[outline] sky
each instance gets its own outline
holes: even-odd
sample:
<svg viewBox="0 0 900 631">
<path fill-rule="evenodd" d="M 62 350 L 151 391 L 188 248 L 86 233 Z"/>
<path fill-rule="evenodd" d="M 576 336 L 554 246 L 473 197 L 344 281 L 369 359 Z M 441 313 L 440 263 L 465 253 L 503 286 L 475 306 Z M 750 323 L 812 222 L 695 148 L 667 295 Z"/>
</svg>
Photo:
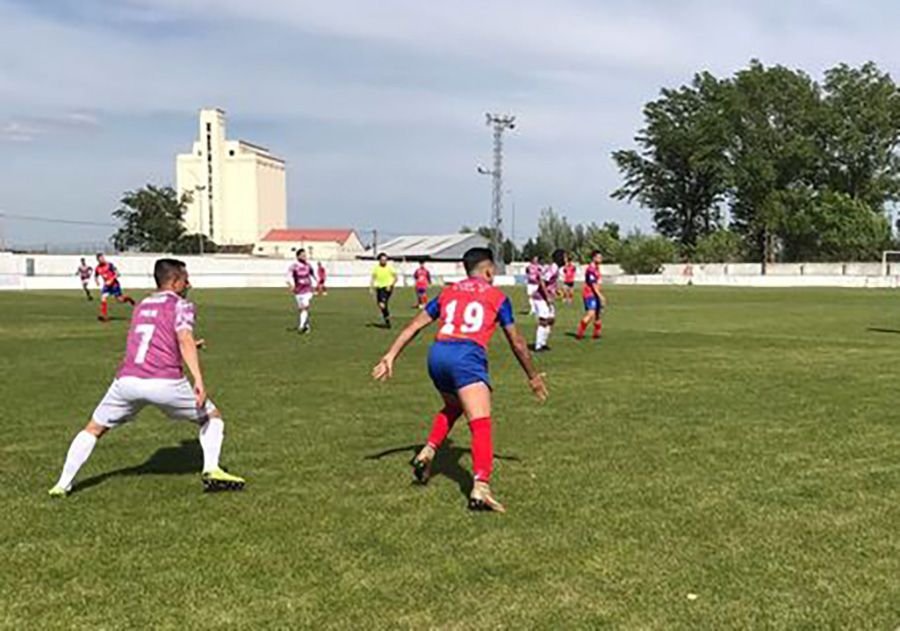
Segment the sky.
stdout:
<svg viewBox="0 0 900 631">
<path fill-rule="evenodd" d="M 754 58 L 805 70 L 816 78 L 836 63 L 860 64 L 871 59 L 896 76 L 900 42 L 896 34 L 900 4 L 889 0 L 623 1 L 592 0 L 378 0 L 0 0 L 0 214 L 0 237 L 13 244 L 61 244 L 103 242 L 113 230 L 108 224 L 122 192 L 148 184 L 174 185 L 175 154 L 187 151 L 196 135 L 198 108 L 217 107 L 227 110 L 229 135 L 267 146 L 287 162 L 288 224 L 294 227 L 352 227 L 364 234 L 375 227 L 384 235 L 455 232 L 463 225 L 487 224 L 490 214 L 491 179 L 475 172 L 477 163 L 490 164 L 491 135 L 483 117 L 487 111 L 516 114 L 518 127 L 505 138 L 505 232 L 511 232 L 513 206 L 517 241 L 534 233 L 541 208 L 551 206 L 575 222 L 617 222 L 625 229 L 651 229 L 648 210 L 609 198 L 621 181 L 610 152 L 631 146 L 642 121 L 641 108 L 663 88 L 683 85 L 700 69 L 727 76 Z M 44 217 L 102 225 L 39 223 L 9 216 Z"/>
</svg>

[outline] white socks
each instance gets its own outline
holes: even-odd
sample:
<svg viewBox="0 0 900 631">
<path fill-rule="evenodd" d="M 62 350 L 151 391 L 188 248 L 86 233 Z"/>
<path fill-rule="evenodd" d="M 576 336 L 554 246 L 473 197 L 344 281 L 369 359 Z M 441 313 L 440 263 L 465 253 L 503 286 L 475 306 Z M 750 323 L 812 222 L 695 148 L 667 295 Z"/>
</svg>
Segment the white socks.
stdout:
<svg viewBox="0 0 900 631">
<path fill-rule="evenodd" d="M 73 481 L 80 468 L 88 459 L 97 441 L 97 437 L 87 431 L 83 430 L 76 435 L 71 443 L 57 486 L 69 491 Z"/>
<path fill-rule="evenodd" d="M 213 417 L 200 427 L 199 434 L 199 440 L 203 453 L 204 461 L 203 472 L 207 472 L 218 468 L 221 449 L 224 438 L 224 424 L 222 419 Z"/>
<path fill-rule="evenodd" d="M 309 314 L 308 310 L 301 310 L 299 314 L 299 328 L 301 329 L 305 328 L 308 324 L 309 318 Z"/>
<path fill-rule="evenodd" d="M 540 349 L 546 346 L 550 335 L 551 327 L 549 326 L 538 325 L 536 331 L 536 335 L 535 348 Z"/>
</svg>

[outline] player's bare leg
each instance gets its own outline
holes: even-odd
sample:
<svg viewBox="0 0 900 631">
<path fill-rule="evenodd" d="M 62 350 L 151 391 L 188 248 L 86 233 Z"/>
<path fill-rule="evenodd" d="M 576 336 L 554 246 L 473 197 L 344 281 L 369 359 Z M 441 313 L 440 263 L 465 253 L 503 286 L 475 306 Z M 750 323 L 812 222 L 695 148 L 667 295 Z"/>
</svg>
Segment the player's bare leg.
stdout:
<svg viewBox="0 0 900 631">
<path fill-rule="evenodd" d="M 88 301 L 92 301 L 93 297 L 90 291 L 89 287 L 87 283 L 83 283 L 82 286 L 83 286 L 83 290 L 86 294 L 86 298 Z"/>
<path fill-rule="evenodd" d="M 116 297 L 118 303 L 126 303 L 131 306 L 135 306 L 135 302 L 133 298 L 126 294 Z"/>
<path fill-rule="evenodd" d="M 431 466 L 437 451 L 453 427 L 456 421 L 462 415 L 462 407 L 459 400 L 455 395 L 447 393 L 441 393 L 444 403 L 444 407 L 435 416 L 433 420 L 431 430 L 425 445 L 411 461 L 414 476 L 420 484 L 426 484 L 431 476 Z"/>
<path fill-rule="evenodd" d="M 77 434 L 70 445 L 61 474 L 56 484 L 49 491 L 50 496 L 56 498 L 66 497 L 71 490 L 74 479 L 80 469 L 89 458 L 98 440 L 107 432 L 108 428 L 91 419 L 82 431 Z"/>
<path fill-rule="evenodd" d="M 472 436 L 471 451 L 473 467 L 474 483 L 470 496 L 468 506 L 470 510 L 505 512 L 505 508 L 493 495 L 489 486 L 493 465 L 493 452 L 491 424 L 491 390 L 484 382 L 477 382 L 459 390 L 458 397 L 464 412 L 469 420 L 469 425 Z"/>
</svg>

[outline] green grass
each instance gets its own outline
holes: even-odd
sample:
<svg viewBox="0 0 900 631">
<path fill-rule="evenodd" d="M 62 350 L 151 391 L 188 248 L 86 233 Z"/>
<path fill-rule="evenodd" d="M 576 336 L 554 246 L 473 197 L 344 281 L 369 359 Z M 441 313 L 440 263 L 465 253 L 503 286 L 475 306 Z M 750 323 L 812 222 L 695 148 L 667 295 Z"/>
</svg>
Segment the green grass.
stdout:
<svg viewBox="0 0 900 631">
<path fill-rule="evenodd" d="M 376 311 L 365 292 L 339 291 L 315 303 L 313 335 L 303 338 L 285 330 L 294 322 L 289 295 L 265 290 L 196 291 L 208 384 L 227 421 L 224 463 L 250 480 L 241 494 L 203 495 L 197 473 L 199 458 L 194 427 L 167 421 L 154 410 L 103 439 L 79 477 L 83 487 L 63 502 L 47 499 L 68 445 L 106 389 L 124 344 L 125 319 L 102 327 L 76 292 L 0 293 L 0 481 L 0 625 L 6 628 L 576 628 L 812 628 L 895 629 L 900 623 L 900 438 L 897 365 L 900 335 L 870 329 L 900 329 L 896 295 L 881 291 L 613 288 L 604 341 L 579 344 L 561 333 L 572 330 L 579 309 L 564 307 L 551 352 L 539 357 L 553 397 L 543 408 L 533 404 L 520 371 L 499 338 L 492 351 L 495 403 L 496 493 L 510 508 L 507 515 L 471 514 L 465 510 L 469 436 L 464 424 L 457 427 L 441 461 L 441 474 L 427 488 L 412 487 L 407 462 L 439 404 L 423 368 L 429 335 L 411 345 L 390 385 L 371 384 L 368 373 L 392 334 L 370 326 Z M 396 313 L 410 318 L 412 294 L 402 292 L 393 300 Z M 534 324 L 521 317 L 529 337 Z"/>
</svg>

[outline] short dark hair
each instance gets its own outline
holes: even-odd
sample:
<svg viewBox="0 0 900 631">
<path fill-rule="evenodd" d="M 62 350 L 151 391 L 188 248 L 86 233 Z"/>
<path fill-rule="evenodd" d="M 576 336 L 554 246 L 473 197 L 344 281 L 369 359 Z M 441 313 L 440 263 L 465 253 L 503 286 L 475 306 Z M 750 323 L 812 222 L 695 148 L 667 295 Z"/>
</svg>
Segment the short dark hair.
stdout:
<svg viewBox="0 0 900 631">
<path fill-rule="evenodd" d="M 592 250 L 590 254 L 590 258 L 592 259 L 598 255 L 602 255 L 601 251 L 596 249 L 594 250 Z"/>
<path fill-rule="evenodd" d="M 298 256 L 301 254 L 305 253 L 305 248 L 298 248 L 296 251 L 296 256 Z"/>
<path fill-rule="evenodd" d="M 170 282 L 179 275 L 186 271 L 186 264 L 180 260 L 169 258 L 163 258 L 156 261 L 154 267 L 154 278 L 158 288 Z"/>
<path fill-rule="evenodd" d="M 483 263 L 487 261 L 493 263 L 494 259 L 493 253 L 490 248 L 482 247 L 473 247 L 466 251 L 463 257 L 463 262 L 466 273 L 471 274 Z"/>
<path fill-rule="evenodd" d="M 564 265 L 565 261 L 566 252 L 562 249 L 557 249 L 553 251 L 553 252 L 551 257 L 554 263 L 560 266 Z"/>
<path fill-rule="evenodd" d="M 386 259 L 388 259 L 389 258 L 387 253 L 383 252 L 380 252 L 377 257 L 379 260 L 383 258 Z"/>
</svg>

